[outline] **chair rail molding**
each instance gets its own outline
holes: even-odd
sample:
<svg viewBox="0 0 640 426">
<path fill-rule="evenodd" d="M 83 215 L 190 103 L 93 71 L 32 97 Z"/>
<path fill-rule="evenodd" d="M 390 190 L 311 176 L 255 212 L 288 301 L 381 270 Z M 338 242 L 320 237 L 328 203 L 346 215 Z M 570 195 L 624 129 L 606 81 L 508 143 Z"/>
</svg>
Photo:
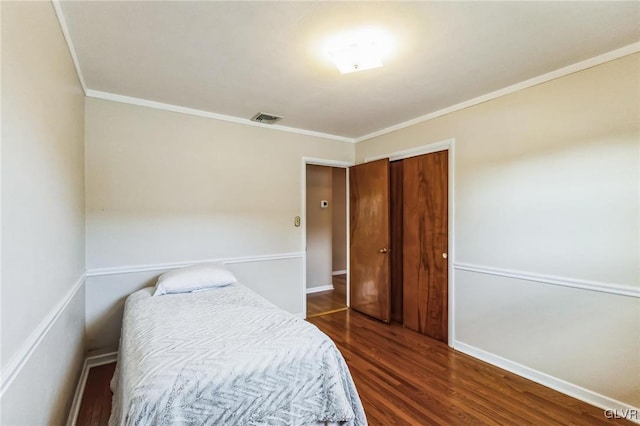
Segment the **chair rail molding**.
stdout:
<svg viewBox="0 0 640 426">
<path fill-rule="evenodd" d="M 2 398 L 24 366 L 38 347 L 42 341 L 75 296 L 86 280 L 86 274 L 83 273 L 74 284 L 54 307 L 49 312 L 32 332 L 2 370 L 0 378 L 1 382 L 0 393 L 0 398 Z"/>
<path fill-rule="evenodd" d="M 611 283 L 579 279 L 550 275 L 529 272 L 474 264 L 458 262 L 454 264 L 454 269 L 458 271 L 465 271 L 484 274 L 504 277 L 540 283 L 586 290 L 637 298 L 640 298 L 640 287 Z"/>
<path fill-rule="evenodd" d="M 212 262 L 217 262 L 225 264 L 231 264 L 255 262 L 272 261 L 290 259 L 303 258 L 304 252 L 290 252 L 284 253 L 259 255 L 209 259 L 202 259 L 186 261 L 149 264 L 128 265 L 102 268 L 94 268 L 87 270 L 86 276 L 88 277 L 134 273 L 167 270 L 174 269 L 197 264 Z"/>
</svg>

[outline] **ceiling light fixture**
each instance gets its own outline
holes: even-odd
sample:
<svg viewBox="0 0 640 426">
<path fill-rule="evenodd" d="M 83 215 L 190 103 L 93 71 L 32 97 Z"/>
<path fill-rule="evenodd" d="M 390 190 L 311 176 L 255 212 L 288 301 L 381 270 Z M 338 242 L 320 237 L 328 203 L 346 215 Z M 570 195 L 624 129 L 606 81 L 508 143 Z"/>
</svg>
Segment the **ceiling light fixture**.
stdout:
<svg viewBox="0 0 640 426">
<path fill-rule="evenodd" d="M 391 44 L 388 34 L 383 30 L 376 28 L 369 27 L 351 31 L 337 35 L 327 41 L 325 49 L 329 57 L 335 64 L 341 73 L 345 74 L 382 67 L 383 63 L 382 58 L 389 53 Z"/>
<path fill-rule="evenodd" d="M 347 47 L 337 51 L 329 52 L 329 54 L 339 70 L 343 74 L 377 68 L 384 66 L 372 41 L 367 43 L 353 44 Z"/>
</svg>

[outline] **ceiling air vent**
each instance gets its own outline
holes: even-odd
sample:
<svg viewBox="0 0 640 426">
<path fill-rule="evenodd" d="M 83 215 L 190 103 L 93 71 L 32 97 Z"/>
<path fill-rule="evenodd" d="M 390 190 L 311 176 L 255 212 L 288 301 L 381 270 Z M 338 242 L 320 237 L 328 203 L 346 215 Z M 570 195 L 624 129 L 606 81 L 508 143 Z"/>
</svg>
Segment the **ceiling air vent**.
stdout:
<svg viewBox="0 0 640 426">
<path fill-rule="evenodd" d="M 251 118 L 251 121 L 253 121 L 266 124 L 273 124 L 277 122 L 283 118 L 275 115 L 262 112 L 260 112 Z"/>
</svg>

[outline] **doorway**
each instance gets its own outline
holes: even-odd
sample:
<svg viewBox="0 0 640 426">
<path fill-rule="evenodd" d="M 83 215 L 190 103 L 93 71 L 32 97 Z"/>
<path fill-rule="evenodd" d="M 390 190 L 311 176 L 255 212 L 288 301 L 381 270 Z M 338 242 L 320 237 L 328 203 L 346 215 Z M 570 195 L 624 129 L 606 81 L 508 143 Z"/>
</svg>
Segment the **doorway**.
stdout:
<svg viewBox="0 0 640 426">
<path fill-rule="evenodd" d="M 310 164 L 305 164 L 305 196 L 306 250 L 305 279 L 306 313 L 307 318 L 323 315 L 348 309 L 347 293 L 348 247 L 347 238 L 347 168 Z"/>
</svg>

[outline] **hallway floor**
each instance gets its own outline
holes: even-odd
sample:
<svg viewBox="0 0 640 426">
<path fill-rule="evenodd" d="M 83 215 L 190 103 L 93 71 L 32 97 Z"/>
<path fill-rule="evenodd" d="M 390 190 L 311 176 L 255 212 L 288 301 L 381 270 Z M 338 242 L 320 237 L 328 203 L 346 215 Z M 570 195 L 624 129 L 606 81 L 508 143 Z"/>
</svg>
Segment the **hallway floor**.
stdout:
<svg viewBox="0 0 640 426">
<path fill-rule="evenodd" d="M 334 290 L 327 291 L 309 294 L 307 296 L 307 318 L 325 314 L 330 312 L 334 312 L 341 309 L 346 309 L 346 274 L 333 276 L 333 282 Z"/>
</svg>

